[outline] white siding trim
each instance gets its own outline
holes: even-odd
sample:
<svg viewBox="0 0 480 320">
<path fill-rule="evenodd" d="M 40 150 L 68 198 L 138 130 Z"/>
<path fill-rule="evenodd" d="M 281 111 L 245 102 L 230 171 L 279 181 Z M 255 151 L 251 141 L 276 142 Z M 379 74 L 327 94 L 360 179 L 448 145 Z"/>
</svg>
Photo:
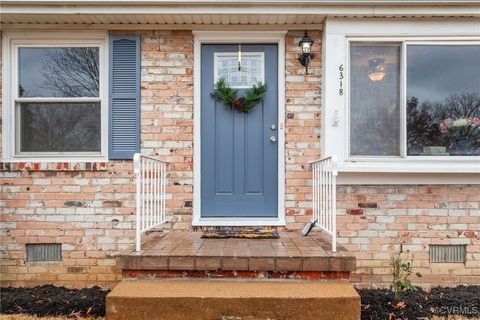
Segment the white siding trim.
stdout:
<svg viewBox="0 0 480 320">
<path fill-rule="evenodd" d="M 43 23 L 30 24 L 20 23 L 5 23 L 1 25 L 2 29 L 6 31 L 31 30 L 79 30 L 119 30 L 123 31 L 128 30 L 170 30 L 216 30 L 220 27 L 225 31 L 230 30 L 241 31 L 239 30 L 251 31 L 266 30 L 264 31 L 283 30 L 314 30 L 318 31 L 323 29 L 323 24 L 316 23 L 308 24 L 305 23 L 271 24 L 197 24 L 188 23 L 182 24 L 171 24 L 160 21 L 157 23 L 139 23 L 123 24 L 116 22 L 111 22 L 99 24 L 85 24 L 49 23 L 51 24 Z"/>
<path fill-rule="evenodd" d="M 393 1 L 344 1 L 340 4 L 337 0 L 323 1 L 303 1 L 301 6 L 298 1 L 258 1 L 254 0 L 238 1 L 224 1 L 220 0 L 200 1 L 158 1 L 147 3 L 140 1 L 135 2 L 109 1 L 96 2 L 95 5 L 86 2 L 62 3 L 47 1 L 26 4 L 21 2 L 4 0 L 2 4 L 3 15 L 18 15 L 28 20 L 28 15 L 35 14 L 49 15 L 53 14 L 72 15 L 119 15 L 130 14 L 143 15 L 160 14 L 193 15 L 224 14 L 237 15 L 242 14 L 249 15 L 253 12 L 257 14 L 273 15 L 294 14 L 344 16 L 390 16 L 394 15 L 403 16 L 421 15 L 426 16 L 480 16 L 480 7 L 476 1 L 410 1 L 406 2 L 401 0 Z"/>
<path fill-rule="evenodd" d="M 431 184 L 440 185 L 447 185 L 456 184 L 460 185 L 471 184 L 480 184 L 480 175 L 476 174 L 466 173 L 451 174 L 445 173 L 427 173 L 423 172 L 419 173 L 403 173 L 381 172 L 375 173 L 375 174 L 363 172 L 341 172 L 337 178 L 337 185 L 421 185 Z"/>
<path fill-rule="evenodd" d="M 192 226 L 281 226 L 285 225 L 285 41 L 286 31 L 266 32 L 253 31 L 249 32 L 242 31 L 238 32 L 232 31 L 194 31 L 194 134 L 194 146 L 193 150 L 194 172 L 193 219 Z M 278 44 L 278 218 L 201 218 L 201 212 L 201 112 L 201 43 L 231 43 L 273 43 Z"/>
</svg>

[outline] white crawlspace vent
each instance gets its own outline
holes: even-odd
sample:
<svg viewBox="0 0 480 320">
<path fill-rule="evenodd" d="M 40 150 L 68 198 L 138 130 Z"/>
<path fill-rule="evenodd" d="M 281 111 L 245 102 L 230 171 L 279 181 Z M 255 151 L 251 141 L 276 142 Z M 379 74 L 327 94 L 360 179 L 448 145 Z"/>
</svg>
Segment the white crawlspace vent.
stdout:
<svg viewBox="0 0 480 320">
<path fill-rule="evenodd" d="M 26 244 L 27 261 L 61 261 L 62 257 L 61 244 Z"/>
<path fill-rule="evenodd" d="M 429 245 L 429 252 L 430 262 L 434 262 L 438 263 L 445 262 L 445 263 L 452 262 L 465 262 L 466 258 L 466 245 Z"/>
</svg>

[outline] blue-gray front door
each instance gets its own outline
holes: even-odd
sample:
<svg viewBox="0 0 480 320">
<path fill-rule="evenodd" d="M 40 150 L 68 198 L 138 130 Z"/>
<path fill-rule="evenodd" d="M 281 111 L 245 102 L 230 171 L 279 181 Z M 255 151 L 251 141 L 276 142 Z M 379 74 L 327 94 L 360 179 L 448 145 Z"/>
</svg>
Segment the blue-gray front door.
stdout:
<svg viewBox="0 0 480 320">
<path fill-rule="evenodd" d="M 229 45 L 225 44 L 204 44 L 201 51 L 201 211 L 202 217 L 277 217 L 278 213 L 278 106 L 278 68 L 277 45 L 273 44 Z M 258 81 L 267 83 L 268 89 L 264 100 L 248 113 L 242 113 L 231 109 L 213 100 L 210 96 L 214 89 L 214 81 L 224 77 L 232 87 L 238 88 L 238 96 L 243 95 L 250 86 Z M 240 60 L 241 68 L 238 72 L 237 60 Z"/>
</svg>

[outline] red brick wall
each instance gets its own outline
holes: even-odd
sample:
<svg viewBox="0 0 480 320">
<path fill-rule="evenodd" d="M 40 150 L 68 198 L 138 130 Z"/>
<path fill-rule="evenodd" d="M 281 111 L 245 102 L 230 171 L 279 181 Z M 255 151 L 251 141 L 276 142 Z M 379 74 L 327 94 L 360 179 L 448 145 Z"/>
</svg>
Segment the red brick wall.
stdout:
<svg viewBox="0 0 480 320">
<path fill-rule="evenodd" d="M 402 243 L 404 251 L 409 251 L 414 260 L 414 271 L 422 274 L 422 278 L 410 277 L 413 281 L 427 287 L 434 285 L 455 285 L 465 283 L 480 284 L 480 185 L 420 185 L 403 185 L 398 186 L 384 185 L 380 186 L 338 186 L 338 210 L 337 225 L 340 243 L 357 256 L 357 271 L 351 278 L 360 286 L 387 286 L 391 281 L 390 254 L 398 251 Z M 467 252 L 466 263 L 429 263 L 429 244 L 465 244 Z M 350 209 L 363 209 L 363 214 L 352 216 Z"/>
<path fill-rule="evenodd" d="M 1 199 L 3 204 L 1 238 L 2 247 L 1 276 L 2 285 L 30 285 L 53 282 L 59 284 L 79 287 L 95 283 L 108 287 L 121 278 L 114 266 L 114 254 L 130 245 L 134 236 L 134 184 L 131 161 L 120 162 L 116 161 L 108 164 L 99 170 L 87 169 L 82 170 L 58 169 L 52 168 L 47 171 L 30 171 L 13 168 L 13 171 L 0 172 L 2 188 Z M 25 243 L 62 243 L 62 262 L 26 262 Z"/>
<path fill-rule="evenodd" d="M 2 285 L 15 285 L 19 286 L 53 282 L 57 284 L 80 287 L 96 284 L 111 288 L 122 276 L 114 266 L 116 253 L 131 246 L 134 241 L 134 208 L 135 190 L 132 161 L 110 161 L 109 163 L 83 164 L 42 163 L 4 164 L 0 166 L 1 190 L 0 204 L 2 208 L 0 235 L 2 260 L 0 272 Z M 190 228 L 192 199 L 192 141 L 193 79 L 192 75 L 193 59 L 193 39 L 190 31 L 150 31 L 141 33 L 142 74 L 141 93 L 142 153 L 156 155 L 170 162 L 169 185 L 167 189 L 167 212 L 175 214 L 175 228 Z M 25 262 L 25 243 L 62 243 L 63 262 Z"/>
<path fill-rule="evenodd" d="M 306 221 L 311 220 L 311 202 L 310 198 L 311 190 L 311 173 L 308 166 L 308 162 L 320 158 L 320 152 L 321 94 L 321 44 L 322 33 L 318 31 L 310 31 L 309 36 L 315 40 L 312 51 L 315 55 L 309 66 L 307 75 L 305 68 L 299 64 L 298 59 L 302 49 L 297 45 L 304 34 L 302 30 L 287 33 L 286 42 L 286 117 L 286 143 L 285 147 L 286 189 L 285 198 L 287 229 L 301 229 Z"/>
<path fill-rule="evenodd" d="M 142 153 L 157 156 L 169 162 L 169 186 L 167 190 L 168 199 L 167 203 L 168 213 L 173 215 L 172 223 L 176 229 L 186 229 L 191 228 L 193 191 L 193 36 L 191 31 L 154 31 L 152 32 L 141 32 L 142 49 L 142 80 L 141 85 L 142 107 L 142 120 L 141 124 L 142 132 Z"/>
<path fill-rule="evenodd" d="M 0 170 L 1 186 L 1 217 L 0 240 L 2 285 L 31 285 L 50 282 L 79 287 L 95 284 L 110 287 L 120 279 L 120 272 L 114 268 L 114 254 L 134 244 L 134 195 L 133 166 L 131 161 L 112 161 L 105 164 L 80 164 L 76 167 L 53 164 L 39 168 L 32 164 L 5 166 Z M 357 255 L 359 269 L 352 279 L 360 285 L 389 285 L 389 252 L 396 250 L 402 241 L 414 254 L 415 266 L 425 276 L 420 280 L 427 285 L 433 284 L 480 283 L 480 242 L 480 186 L 340 186 L 338 198 L 339 215 L 338 219 L 339 241 Z M 191 229 L 193 184 L 193 38 L 190 31 L 142 31 L 142 115 L 142 152 L 160 157 L 171 162 L 167 206 L 175 229 Z M 304 32 L 287 33 L 286 42 L 286 215 L 288 229 L 299 229 L 311 216 L 310 173 L 307 163 L 320 156 L 321 91 L 321 32 L 308 32 L 315 41 L 313 49 L 317 56 L 312 60 L 308 76 L 297 60 L 300 50 L 297 44 Z M 467 244 L 467 264 L 429 264 L 427 256 L 429 243 L 456 243 Z M 26 262 L 24 244 L 33 242 L 63 242 L 63 261 L 44 263 Z M 347 214 L 347 209 L 354 209 L 365 206 L 363 215 L 354 216 Z"/>
</svg>

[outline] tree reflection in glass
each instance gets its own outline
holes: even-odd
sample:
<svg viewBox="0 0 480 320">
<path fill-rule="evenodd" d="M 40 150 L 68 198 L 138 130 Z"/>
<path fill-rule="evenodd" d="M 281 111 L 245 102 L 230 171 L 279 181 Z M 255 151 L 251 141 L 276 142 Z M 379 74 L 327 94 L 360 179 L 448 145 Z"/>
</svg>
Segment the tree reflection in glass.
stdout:
<svg viewBox="0 0 480 320">
<path fill-rule="evenodd" d="M 99 97 L 99 51 L 98 47 L 73 47 L 69 48 L 19 48 L 19 73 L 20 97 Z"/>
<path fill-rule="evenodd" d="M 78 102 L 68 101 L 68 98 L 99 98 L 99 47 L 63 47 L 61 48 L 19 48 L 19 97 L 24 98 L 61 98 L 57 101 L 41 101 L 23 102 L 18 103 L 18 116 L 20 120 L 20 152 L 99 152 L 101 137 L 101 111 L 100 102 Z"/>
<path fill-rule="evenodd" d="M 21 151 L 38 152 L 75 152 L 100 151 L 100 103 L 22 103 L 20 108 L 21 112 Z"/>
<path fill-rule="evenodd" d="M 456 156 L 480 155 L 480 46 L 476 45 L 408 45 L 407 50 L 407 149 L 408 155 L 437 156 L 458 155 Z"/>
</svg>

